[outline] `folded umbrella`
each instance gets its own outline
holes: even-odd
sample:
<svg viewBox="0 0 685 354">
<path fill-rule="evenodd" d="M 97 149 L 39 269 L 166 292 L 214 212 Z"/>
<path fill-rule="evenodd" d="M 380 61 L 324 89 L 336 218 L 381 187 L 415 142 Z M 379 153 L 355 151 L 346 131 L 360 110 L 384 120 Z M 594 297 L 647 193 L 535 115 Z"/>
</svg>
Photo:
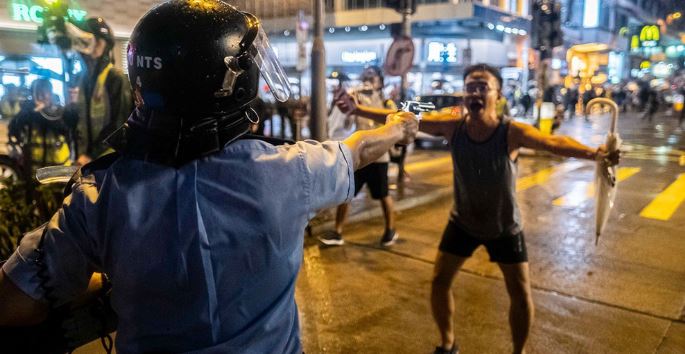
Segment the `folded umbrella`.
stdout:
<svg viewBox="0 0 685 354">
<path fill-rule="evenodd" d="M 596 162 L 595 187 L 595 219 L 596 245 L 605 227 L 614 204 L 617 191 L 617 186 L 618 182 L 616 176 L 617 166 L 613 165 L 606 159 L 601 159 Z M 612 121 L 610 129 L 606 137 L 605 145 L 609 153 L 615 152 L 620 148 L 621 140 L 617 132 L 618 107 L 612 100 L 605 98 L 595 98 L 588 102 L 586 109 L 588 116 L 592 106 L 599 104 L 608 106 L 612 112 Z"/>
</svg>

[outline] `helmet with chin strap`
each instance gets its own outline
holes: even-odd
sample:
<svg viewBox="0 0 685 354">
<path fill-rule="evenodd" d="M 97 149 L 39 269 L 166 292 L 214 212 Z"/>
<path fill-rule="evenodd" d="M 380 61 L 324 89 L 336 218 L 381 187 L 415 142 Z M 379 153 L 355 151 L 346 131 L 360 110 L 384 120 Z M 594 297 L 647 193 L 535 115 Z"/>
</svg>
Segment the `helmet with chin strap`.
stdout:
<svg viewBox="0 0 685 354">
<path fill-rule="evenodd" d="M 154 7 L 141 18 L 132 33 L 127 53 L 129 75 L 134 95 L 136 108 L 124 127 L 107 140 L 116 149 L 138 158 L 168 165 L 179 166 L 189 161 L 218 151 L 247 132 L 251 123 L 259 119 L 247 105 L 258 95 L 259 77 L 261 73 L 277 100 L 286 100 L 291 92 L 287 79 L 270 46 L 257 18 L 220 0 L 173 0 Z"/>
</svg>

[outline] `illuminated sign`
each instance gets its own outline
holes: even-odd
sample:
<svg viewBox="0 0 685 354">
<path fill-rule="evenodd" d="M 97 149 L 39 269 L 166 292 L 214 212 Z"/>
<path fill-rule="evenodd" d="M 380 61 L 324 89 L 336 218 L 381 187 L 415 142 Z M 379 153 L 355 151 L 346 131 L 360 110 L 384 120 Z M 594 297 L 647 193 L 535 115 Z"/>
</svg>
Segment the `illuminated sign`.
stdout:
<svg viewBox="0 0 685 354">
<path fill-rule="evenodd" d="M 367 63 L 372 61 L 377 60 L 377 53 L 373 51 L 361 50 L 356 50 L 354 51 L 342 51 L 341 58 L 342 62 L 351 63 Z"/>
<path fill-rule="evenodd" d="M 594 28 L 598 27 L 599 23 L 600 4 L 599 0 L 586 0 L 584 4 L 583 21 L 583 27 L 588 28 Z"/>
<path fill-rule="evenodd" d="M 457 57 L 458 49 L 455 43 L 430 42 L 428 45 L 428 55 L 427 59 L 429 62 L 446 63 L 457 63 Z"/>
<path fill-rule="evenodd" d="M 43 24 L 43 16 L 44 6 L 36 4 L 29 0 L 14 0 L 9 3 L 10 16 L 12 20 L 24 22 L 31 22 L 39 24 Z M 76 8 L 71 8 L 67 10 L 69 17 L 77 21 L 81 21 L 85 19 L 87 15 L 86 11 Z"/>
<path fill-rule="evenodd" d="M 642 27 L 639 37 L 640 43 L 642 47 L 654 47 L 658 46 L 660 38 L 660 31 L 658 26 L 654 25 L 647 25 Z"/>
<path fill-rule="evenodd" d="M 640 69 L 649 69 L 651 67 L 651 63 L 648 61 L 644 61 L 640 63 Z"/>
<path fill-rule="evenodd" d="M 630 47 L 631 49 L 635 50 L 639 49 L 640 45 L 639 38 L 637 35 L 633 35 L 631 38 L 631 42 Z"/>
</svg>

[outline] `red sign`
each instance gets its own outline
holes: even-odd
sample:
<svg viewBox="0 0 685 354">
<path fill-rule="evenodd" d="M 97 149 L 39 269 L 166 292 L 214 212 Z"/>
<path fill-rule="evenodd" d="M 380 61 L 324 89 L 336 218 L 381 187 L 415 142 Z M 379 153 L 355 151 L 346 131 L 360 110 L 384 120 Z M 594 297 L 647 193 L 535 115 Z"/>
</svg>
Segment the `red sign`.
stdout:
<svg viewBox="0 0 685 354">
<path fill-rule="evenodd" d="M 399 37 L 395 39 L 388 50 L 384 66 L 384 70 L 387 75 L 396 76 L 401 76 L 407 73 L 411 68 L 413 64 L 414 52 L 414 44 L 411 38 L 405 36 L 403 37 Z"/>
</svg>

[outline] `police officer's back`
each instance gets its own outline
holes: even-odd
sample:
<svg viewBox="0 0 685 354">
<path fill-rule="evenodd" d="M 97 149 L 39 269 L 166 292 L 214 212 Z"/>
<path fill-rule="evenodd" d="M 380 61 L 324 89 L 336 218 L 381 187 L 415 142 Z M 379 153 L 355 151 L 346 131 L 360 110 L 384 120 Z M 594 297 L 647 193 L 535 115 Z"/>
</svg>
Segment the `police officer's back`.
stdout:
<svg viewBox="0 0 685 354">
<path fill-rule="evenodd" d="M 199 2 L 176 0 L 155 7 L 142 18 L 134 30 L 128 47 L 129 70 L 137 107 L 124 126 L 109 140 L 117 152 L 81 168 L 63 205 L 47 226 L 25 235 L 20 246 L 0 272 L 0 326 L 34 320 L 45 312 L 45 302 L 61 304 L 84 292 L 93 271 L 108 273 L 112 283 L 112 305 L 119 317 L 117 352 L 302 353 L 294 294 L 296 278 L 302 259 L 304 227 L 316 210 L 351 200 L 354 191 L 353 170 L 373 161 L 395 144 L 410 141 L 418 128 L 411 114 L 395 114 L 383 128 L 355 134 L 343 142 L 306 142 L 276 146 L 260 140 L 246 138 L 245 134 L 258 117 L 247 106 L 257 94 L 260 72 L 279 101 L 289 97 L 287 81 L 256 18 L 217 0 Z"/>
</svg>

